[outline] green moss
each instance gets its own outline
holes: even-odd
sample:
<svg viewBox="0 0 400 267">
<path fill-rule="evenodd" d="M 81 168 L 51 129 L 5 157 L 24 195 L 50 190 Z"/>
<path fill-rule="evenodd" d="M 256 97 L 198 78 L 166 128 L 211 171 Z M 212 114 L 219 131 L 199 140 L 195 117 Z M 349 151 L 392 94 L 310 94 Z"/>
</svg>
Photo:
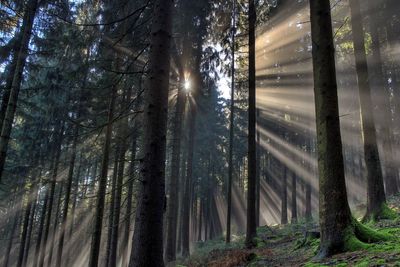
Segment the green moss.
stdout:
<svg viewBox="0 0 400 267">
<path fill-rule="evenodd" d="M 384 234 L 387 235 L 391 236 L 393 238 L 400 237 L 400 228 L 383 228 L 378 230 L 379 232 Z"/>
<path fill-rule="evenodd" d="M 378 213 L 373 214 L 369 214 L 364 217 L 362 221 L 367 224 L 369 225 L 374 224 L 377 222 L 375 221 L 384 220 L 398 220 L 400 216 L 395 211 L 388 207 L 389 206 L 385 203 L 383 204 L 382 204 L 381 208 Z"/>
<path fill-rule="evenodd" d="M 388 207 L 387 204 L 383 204 L 381 213 L 379 217 L 380 219 L 384 219 L 395 220 L 399 218 L 399 215 L 393 210 Z"/>
<path fill-rule="evenodd" d="M 308 262 L 303 266 L 306 267 L 326 267 L 329 266 L 324 264 L 312 262 Z"/>
<path fill-rule="evenodd" d="M 375 261 L 375 264 L 380 265 L 387 263 L 386 262 L 386 260 L 384 259 L 379 259 Z"/>
<path fill-rule="evenodd" d="M 359 222 L 355 220 L 353 220 L 353 227 L 355 236 L 360 240 L 360 241 L 368 243 L 373 243 L 383 241 L 387 241 L 391 239 L 391 235 L 385 233 L 379 232 L 367 226 L 362 224 Z"/>
<path fill-rule="evenodd" d="M 256 244 L 256 246 L 257 248 L 261 248 L 265 246 L 265 244 L 264 239 L 263 241 L 260 237 L 256 237 L 255 236 L 254 241 Z"/>
<path fill-rule="evenodd" d="M 369 259 L 366 259 L 362 260 L 362 261 L 355 264 L 354 267 L 369 267 L 370 265 L 370 261 Z"/>
<path fill-rule="evenodd" d="M 353 233 L 348 233 L 350 234 L 346 235 L 344 246 L 344 250 L 347 251 L 354 251 L 363 249 L 367 249 L 369 246 L 369 245 L 360 241 Z"/>
<path fill-rule="evenodd" d="M 345 232 L 344 249 L 345 251 L 349 251 L 364 250 L 370 249 L 374 246 L 368 243 L 373 243 L 392 240 L 393 239 L 391 234 L 377 231 L 367 226 L 362 224 L 356 220 L 354 218 L 352 224 Z"/>
</svg>

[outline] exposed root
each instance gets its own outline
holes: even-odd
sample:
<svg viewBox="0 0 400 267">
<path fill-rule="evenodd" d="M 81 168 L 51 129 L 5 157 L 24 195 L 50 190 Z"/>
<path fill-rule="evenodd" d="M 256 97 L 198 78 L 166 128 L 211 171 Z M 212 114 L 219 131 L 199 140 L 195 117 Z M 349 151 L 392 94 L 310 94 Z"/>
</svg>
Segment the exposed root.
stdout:
<svg viewBox="0 0 400 267">
<path fill-rule="evenodd" d="M 353 219 L 351 224 L 344 233 L 344 241 L 340 244 L 336 243 L 326 244 L 321 244 L 319 251 L 315 259 L 317 260 L 321 260 L 332 255 L 344 252 L 350 251 L 354 251 L 358 250 L 367 249 L 371 246 L 371 243 L 374 243 L 391 240 L 392 238 L 389 234 L 383 233 L 378 232 L 368 227 Z"/>
</svg>

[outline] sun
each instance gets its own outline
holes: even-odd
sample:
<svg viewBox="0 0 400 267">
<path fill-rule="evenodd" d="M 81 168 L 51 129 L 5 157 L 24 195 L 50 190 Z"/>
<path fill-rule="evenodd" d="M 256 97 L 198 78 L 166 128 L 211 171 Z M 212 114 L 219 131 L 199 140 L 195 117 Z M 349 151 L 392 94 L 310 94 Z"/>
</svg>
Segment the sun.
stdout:
<svg viewBox="0 0 400 267">
<path fill-rule="evenodd" d="M 191 82 L 188 80 L 186 80 L 184 84 L 184 88 L 187 92 L 188 91 L 191 89 Z"/>
</svg>

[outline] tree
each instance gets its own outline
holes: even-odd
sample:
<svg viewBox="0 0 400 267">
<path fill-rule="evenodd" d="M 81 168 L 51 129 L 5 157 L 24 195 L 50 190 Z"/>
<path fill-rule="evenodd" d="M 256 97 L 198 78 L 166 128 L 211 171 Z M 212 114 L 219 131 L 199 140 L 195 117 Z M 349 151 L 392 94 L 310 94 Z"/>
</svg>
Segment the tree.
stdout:
<svg viewBox="0 0 400 267">
<path fill-rule="evenodd" d="M 235 103 L 234 105 L 235 83 L 235 51 L 236 17 L 236 0 L 233 0 L 232 21 L 232 26 L 231 33 L 232 37 L 231 44 L 231 55 L 232 59 L 231 68 L 231 88 L 230 111 L 229 134 L 229 154 L 228 165 L 229 171 L 228 169 L 227 207 L 227 220 L 226 239 L 226 243 L 230 243 L 231 235 L 231 218 L 232 202 L 231 198 L 232 193 L 233 171 L 233 150 L 234 128 L 234 111 Z"/>
<path fill-rule="evenodd" d="M 172 160 L 171 167 L 170 182 L 169 186 L 170 192 L 168 201 L 167 220 L 167 230 L 166 261 L 171 262 L 175 261 L 176 257 L 176 247 L 177 225 L 178 201 L 178 182 L 180 173 L 181 149 L 182 124 L 186 99 L 184 88 L 185 77 L 183 67 L 179 63 L 175 63 L 178 65 L 179 80 L 178 91 L 176 98 L 175 112 L 173 124 L 174 136 L 172 143 L 171 160 Z M 180 62 L 178 58 L 175 58 L 175 62 Z M 174 50 L 173 55 L 177 56 Z"/>
<path fill-rule="evenodd" d="M 108 111 L 108 116 L 105 134 L 105 140 L 103 150 L 98 192 L 97 193 L 97 200 L 95 214 L 95 222 L 93 232 L 93 236 L 91 244 L 89 263 L 89 267 L 98 267 L 98 260 L 100 252 L 100 245 L 102 230 L 104 209 L 106 188 L 107 186 L 107 179 L 109 158 L 109 154 L 111 143 L 111 138 L 114 115 L 115 103 L 117 95 L 117 86 L 112 86 L 111 94 Z"/>
<path fill-rule="evenodd" d="M 321 240 L 319 254 L 321 258 L 332 255 L 344 249 L 346 238 L 346 230 L 351 225 L 352 221 L 350 210 L 347 200 L 342 150 L 338 104 L 334 50 L 331 17 L 329 0 L 310 0 L 310 6 L 313 50 L 314 86 L 317 128 L 318 169 L 320 176 L 319 188 L 320 190 L 320 216 Z"/>
<path fill-rule="evenodd" d="M 348 204 L 344 170 L 338 103 L 335 63 L 330 0 L 310 0 L 310 7 L 313 51 L 314 89 L 316 113 L 318 168 L 320 177 L 319 184 L 319 212 L 321 237 L 318 258 L 323 258 L 349 249 L 350 241 L 353 249 L 363 246 L 357 241 L 368 242 L 375 242 L 386 238 L 368 229 L 358 223 L 352 216 Z"/>
<path fill-rule="evenodd" d="M 256 183 L 257 175 L 256 171 L 257 167 L 256 162 L 256 85 L 255 38 L 256 15 L 255 4 L 255 0 L 249 0 L 248 22 L 249 26 L 249 88 L 248 125 L 248 181 L 247 204 L 247 214 L 246 237 L 246 247 L 250 248 L 256 246 L 255 240 L 256 234 Z"/>
<path fill-rule="evenodd" d="M 383 151 L 385 151 L 383 155 L 385 171 L 385 177 L 384 181 L 385 183 L 386 195 L 391 196 L 399 191 L 398 178 L 399 180 L 398 169 L 395 165 L 393 146 L 393 137 L 392 114 L 390 102 L 391 94 L 390 89 L 385 81 L 384 65 L 383 64 L 381 42 L 379 32 L 384 30 L 384 26 L 382 10 L 385 11 L 385 7 L 383 5 L 379 5 L 380 12 L 372 12 L 370 16 L 370 21 L 369 30 L 371 38 L 371 46 L 372 54 L 371 56 L 370 79 L 372 87 L 375 87 L 380 94 L 378 97 L 378 107 L 381 115 L 378 120 L 381 121 L 381 130 Z M 368 6 L 370 10 L 374 9 L 376 3 L 368 0 Z"/>
<path fill-rule="evenodd" d="M 30 0 L 27 5 L 24 13 L 23 24 L 21 28 L 21 33 L 20 44 L 18 49 L 18 53 L 13 56 L 17 57 L 15 65 L 7 107 L 2 124 L 1 134 L 0 141 L 0 182 L 3 175 L 4 167 L 7 155 L 8 145 L 15 115 L 19 93 L 23 76 L 23 72 L 28 54 L 28 48 L 36 12 L 38 5 L 38 0 Z"/>
<path fill-rule="evenodd" d="M 364 36 L 364 30 L 362 24 L 362 20 L 359 0 L 350 0 L 351 20 L 352 34 L 354 46 L 356 67 L 358 81 L 361 116 L 364 148 L 364 156 L 367 168 L 367 212 L 364 219 L 379 219 L 383 214 L 386 203 L 386 197 L 384 187 L 382 171 L 378 149 L 374 117 L 372 110 L 371 89 L 369 79 L 369 72 L 367 63 Z"/>
<path fill-rule="evenodd" d="M 142 162 L 140 184 L 135 221 L 135 226 L 129 267 L 150 265 L 153 266 L 163 266 L 163 217 L 165 202 L 165 160 L 167 111 L 169 82 L 170 59 L 169 55 L 170 51 L 172 16 L 172 9 L 174 1 L 170 0 L 166 1 L 159 0 L 154 3 L 153 12 L 153 18 L 150 45 L 151 43 L 150 53 L 149 74 L 146 85 L 147 89 L 145 94 L 144 131 L 144 158 Z"/>
</svg>

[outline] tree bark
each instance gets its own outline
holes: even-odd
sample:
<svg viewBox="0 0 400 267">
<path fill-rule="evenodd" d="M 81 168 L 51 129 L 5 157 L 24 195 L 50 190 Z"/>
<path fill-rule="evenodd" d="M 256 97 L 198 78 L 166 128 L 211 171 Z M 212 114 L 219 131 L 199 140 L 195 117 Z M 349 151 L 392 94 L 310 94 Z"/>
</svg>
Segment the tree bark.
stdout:
<svg viewBox="0 0 400 267">
<path fill-rule="evenodd" d="M 117 86 L 113 86 L 110 99 L 108 112 L 107 127 L 106 125 L 105 140 L 103 150 L 101 169 L 99 180 L 99 185 L 97 195 L 97 200 L 95 212 L 94 223 L 94 229 L 93 229 L 91 246 L 89 258 L 89 267 L 98 267 L 98 260 L 100 252 L 100 245 L 102 232 L 105 198 L 107 183 L 109 156 L 110 147 L 111 143 L 114 114 L 115 105 L 117 94 Z"/>
<path fill-rule="evenodd" d="M 54 159 L 54 163 L 52 171 L 52 177 L 50 183 L 50 187 L 48 197 L 48 209 L 46 218 L 46 222 L 44 228 L 44 234 L 42 242 L 42 246 L 40 255 L 39 260 L 39 267 L 44 266 L 44 262 L 46 254 L 47 244 L 49 233 L 50 228 L 52 211 L 53 207 L 55 190 L 56 183 L 61 152 L 62 143 L 64 135 L 64 122 L 61 121 L 56 128 L 61 127 L 57 131 L 57 135 L 54 146 L 55 146 Z"/>
<path fill-rule="evenodd" d="M 282 163 L 281 163 L 283 170 L 281 188 L 281 224 L 284 225 L 288 223 L 287 206 L 287 175 L 288 171 L 286 166 Z"/>
<path fill-rule="evenodd" d="M 37 204 L 38 198 L 38 192 L 35 192 L 35 197 L 33 201 L 31 202 L 33 203 L 32 208 L 31 214 L 29 222 L 29 226 L 28 230 L 26 243 L 22 266 L 24 267 L 27 266 L 27 262 L 29 255 L 31 243 L 32 235 L 32 233 L 34 226 L 35 215 L 38 203 Z M 39 177 L 41 176 L 40 174 Z"/>
<path fill-rule="evenodd" d="M 231 36 L 232 34 L 231 55 L 232 59 L 231 66 L 231 93 L 230 106 L 229 139 L 229 147 L 228 170 L 227 197 L 227 210 L 226 233 L 226 243 L 230 243 L 231 239 L 231 224 L 232 202 L 232 193 L 233 171 L 233 153 L 234 131 L 234 110 L 235 104 L 234 100 L 235 84 L 235 38 L 236 32 L 235 34 L 236 28 L 236 0 L 233 1 L 232 19 L 232 23 Z"/>
<path fill-rule="evenodd" d="M 365 161 L 367 166 L 367 212 L 365 216 L 366 219 L 378 219 L 382 214 L 383 207 L 386 203 L 386 199 L 383 180 L 382 171 L 378 149 L 376 133 L 371 96 L 371 90 L 369 80 L 369 72 L 367 63 L 364 36 L 364 30 L 362 24 L 362 20 L 359 0 L 350 0 L 351 22 L 355 58 L 358 81 L 360 105 L 360 110 L 363 136 Z"/>
<path fill-rule="evenodd" d="M 62 215 L 63 216 L 61 221 L 59 242 L 58 244 L 56 260 L 56 266 L 61 266 L 66 228 L 66 226 L 68 219 L 68 214 L 71 195 L 72 185 L 73 180 L 76 157 L 79 134 L 79 126 L 77 123 L 74 127 L 72 142 L 71 153 L 68 168 L 68 174 L 66 182 L 66 189 Z M 82 103 L 84 99 L 83 94 L 84 96 L 83 89 L 80 89 L 80 95 L 78 101 L 78 106 L 76 112 L 76 120 L 80 119 L 82 111 Z M 88 69 L 86 69 L 84 80 L 83 78 L 82 88 L 86 88 Z M 87 51 L 85 62 L 86 66 L 88 63 L 90 54 Z M 95 179 L 95 177 L 92 178 Z"/>
<path fill-rule="evenodd" d="M 330 0 L 310 0 L 311 23 L 313 51 L 314 89 L 315 99 L 317 132 L 319 180 L 319 206 L 321 239 L 318 257 L 323 258 L 331 255 L 343 249 L 345 240 L 346 229 L 351 225 L 352 219 L 347 199 L 340 127 L 336 75 L 333 38 L 331 16 Z"/>
<path fill-rule="evenodd" d="M 29 197 L 33 194 L 33 190 L 34 188 L 32 184 L 32 189 L 27 192 L 28 202 L 25 211 L 23 222 L 22 231 L 20 241 L 20 245 L 17 263 L 17 267 L 21 267 L 23 262 L 24 255 L 28 229 L 29 222 L 31 211 L 32 206 L 32 202 Z M 31 181 L 33 184 L 33 179 Z"/>
<path fill-rule="evenodd" d="M 396 194 L 399 190 L 398 179 L 399 179 L 398 170 L 395 163 L 394 154 L 392 147 L 392 117 L 390 105 L 390 101 L 391 93 L 385 81 L 384 82 L 385 76 L 383 69 L 383 64 L 381 52 L 381 48 L 379 34 L 379 29 L 384 29 L 378 27 L 383 25 L 381 15 L 379 11 L 375 12 L 371 12 L 370 18 L 371 18 L 370 25 L 370 33 L 372 42 L 371 45 L 372 52 L 371 59 L 371 68 L 370 77 L 371 83 L 376 85 L 378 90 L 378 106 L 381 116 L 381 130 L 384 154 L 383 154 L 385 170 L 385 176 L 386 194 L 389 196 Z M 368 2 L 371 11 L 372 11 L 377 3 L 370 0 Z"/>
<path fill-rule="evenodd" d="M 50 189 L 48 188 L 47 187 L 43 203 L 44 201 L 41 213 L 40 220 L 37 237 L 35 249 L 34 259 L 34 263 L 33 266 L 36 267 L 38 264 L 39 256 L 43 234 L 43 230 L 45 222 L 47 209 L 48 204 L 49 192 Z"/>
<path fill-rule="evenodd" d="M 260 219 L 261 206 L 260 208 L 261 200 L 261 150 L 261 138 L 260 133 L 257 127 L 256 135 L 257 140 L 256 141 L 256 166 L 257 164 L 256 171 L 256 221 L 256 226 L 259 227 L 260 225 Z M 257 109 L 257 118 L 259 118 L 260 114 L 259 116 L 260 111 L 261 110 Z M 255 126 L 259 127 L 259 125 Z M 258 124 L 258 122 L 255 123 Z"/>
<path fill-rule="evenodd" d="M 184 185 L 183 205 L 182 222 L 182 256 L 187 258 L 190 254 L 190 215 L 191 193 L 191 189 L 193 170 L 193 162 L 194 140 L 196 131 L 195 127 L 196 123 L 197 111 L 194 103 L 191 103 L 190 107 L 191 109 L 191 116 L 189 120 L 189 125 L 188 144 L 187 151 L 188 149 L 186 172 L 186 177 Z"/>
<path fill-rule="evenodd" d="M 256 161 L 256 83 L 255 38 L 256 15 L 255 4 L 255 0 L 250 0 L 249 3 L 248 19 L 249 29 L 249 95 L 248 118 L 248 180 L 247 203 L 247 213 L 246 236 L 245 244 L 248 249 L 256 246 L 255 236 L 257 235 L 256 230 L 256 169 L 257 168 Z"/>
<path fill-rule="evenodd" d="M 53 229 L 52 233 L 48 259 L 47 266 L 51 266 L 55 239 L 57 233 L 57 229 L 59 225 L 59 219 L 61 202 L 63 191 L 63 187 L 62 183 L 59 187 L 59 192 L 58 199 L 54 221 Z"/>
<path fill-rule="evenodd" d="M 128 121 L 126 120 L 123 126 L 120 143 L 119 159 L 117 179 L 115 197 L 114 209 L 113 226 L 112 224 L 113 229 L 112 233 L 113 237 L 112 238 L 110 260 L 110 267 L 117 266 L 117 257 L 119 233 L 120 216 L 123 181 L 125 165 L 125 161 L 126 147 L 124 144 L 127 134 Z"/>
<path fill-rule="evenodd" d="M 114 158 L 114 162 L 113 173 L 112 177 L 110 194 L 111 194 L 109 206 L 108 230 L 107 237 L 106 258 L 106 265 L 104 266 L 110 266 L 111 249 L 113 234 L 114 226 L 113 228 L 114 212 L 116 193 L 116 187 L 118 171 L 118 168 L 120 148 L 118 144 L 116 146 Z"/>
<path fill-rule="evenodd" d="M 291 208 L 291 223 L 296 223 L 297 221 L 297 177 L 296 173 L 292 172 L 292 185 Z"/>
<path fill-rule="evenodd" d="M 178 89 L 177 100 L 175 110 L 175 116 L 173 124 L 174 134 L 172 145 L 171 171 L 169 189 L 170 187 L 170 192 L 168 201 L 167 220 L 167 233 L 166 258 L 166 262 L 174 262 L 176 259 L 176 249 L 177 227 L 178 199 L 178 192 L 179 194 L 178 186 L 178 182 L 180 174 L 181 150 L 181 141 L 182 123 L 186 99 L 185 93 L 183 89 L 183 84 L 185 80 L 183 69 L 180 72 L 180 84 Z"/>
<path fill-rule="evenodd" d="M 151 31 L 150 50 L 149 75 L 146 83 L 147 87 L 145 98 L 144 127 L 144 157 L 141 168 L 141 180 L 137 204 L 132 250 L 129 265 L 130 267 L 141 266 L 164 266 L 163 257 L 163 217 L 165 202 L 165 162 L 166 140 L 166 131 L 168 104 L 169 77 L 170 65 L 170 55 L 173 0 L 157 0 L 154 4 L 153 22 Z"/>
<path fill-rule="evenodd" d="M 8 245 L 7 246 L 3 263 L 3 267 L 8 267 L 8 265 L 12 249 L 14 237 L 20 218 L 20 213 L 18 210 L 15 215 L 9 235 Z"/>
<path fill-rule="evenodd" d="M 129 172 L 127 184 L 128 190 L 127 195 L 127 199 L 125 224 L 124 237 L 122 245 L 123 253 L 122 266 L 126 266 L 128 262 L 128 256 L 127 254 L 129 245 L 129 241 L 131 230 L 131 221 L 133 193 L 134 186 L 135 172 L 135 168 L 137 145 L 137 137 L 135 133 L 134 134 L 132 140 L 131 155 L 131 159 L 129 167 Z"/>
</svg>

